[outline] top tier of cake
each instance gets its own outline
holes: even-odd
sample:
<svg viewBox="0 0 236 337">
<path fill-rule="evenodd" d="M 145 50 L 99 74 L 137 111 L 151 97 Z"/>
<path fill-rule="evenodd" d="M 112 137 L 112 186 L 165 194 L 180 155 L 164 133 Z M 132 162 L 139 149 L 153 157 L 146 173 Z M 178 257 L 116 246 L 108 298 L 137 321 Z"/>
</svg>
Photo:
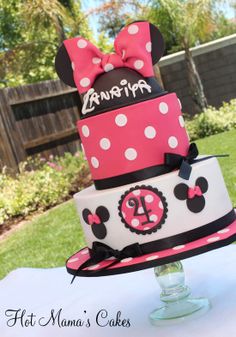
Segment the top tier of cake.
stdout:
<svg viewBox="0 0 236 337">
<path fill-rule="evenodd" d="M 189 146 L 189 140 L 185 129 L 179 101 L 174 93 L 168 94 L 160 88 L 154 76 L 153 66 L 164 53 L 164 43 L 163 38 L 158 28 L 147 22 L 134 22 L 121 30 L 114 42 L 114 52 L 106 55 L 90 42 L 82 37 L 77 37 L 64 41 L 58 52 L 56 59 L 56 69 L 61 79 L 66 83 L 72 86 L 76 86 L 80 95 L 81 105 L 81 117 L 77 125 L 96 189 L 106 189 L 139 181 L 166 173 L 177 167 L 170 166 L 166 161 L 166 154 L 174 154 L 182 158 L 188 156 Z"/>
</svg>

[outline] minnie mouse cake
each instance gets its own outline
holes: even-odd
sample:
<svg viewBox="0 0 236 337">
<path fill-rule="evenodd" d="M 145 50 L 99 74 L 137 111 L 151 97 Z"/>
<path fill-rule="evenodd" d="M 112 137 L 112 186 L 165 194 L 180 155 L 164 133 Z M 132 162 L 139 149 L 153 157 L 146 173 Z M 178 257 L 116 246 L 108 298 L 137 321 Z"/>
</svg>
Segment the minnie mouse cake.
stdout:
<svg viewBox="0 0 236 337">
<path fill-rule="evenodd" d="M 190 144 L 182 116 L 180 103 L 175 93 L 167 93 L 161 89 L 154 77 L 153 66 L 164 53 L 164 43 L 160 31 L 149 22 L 134 22 L 121 30 L 114 42 L 114 54 L 104 54 L 91 43 L 82 37 L 78 37 L 66 40 L 58 51 L 55 64 L 58 75 L 68 85 L 77 87 L 81 101 L 81 117 L 77 124 L 79 133 L 90 168 L 94 184 L 75 195 L 75 202 L 88 245 L 67 260 L 67 271 L 75 276 L 100 276 L 128 272 L 159 265 L 186 258 L 233 242 L 236 238 L 236 226 L 235 215 L 217 160 L 214 156 L 199 156 L 196 144 Z"/>
</svg>

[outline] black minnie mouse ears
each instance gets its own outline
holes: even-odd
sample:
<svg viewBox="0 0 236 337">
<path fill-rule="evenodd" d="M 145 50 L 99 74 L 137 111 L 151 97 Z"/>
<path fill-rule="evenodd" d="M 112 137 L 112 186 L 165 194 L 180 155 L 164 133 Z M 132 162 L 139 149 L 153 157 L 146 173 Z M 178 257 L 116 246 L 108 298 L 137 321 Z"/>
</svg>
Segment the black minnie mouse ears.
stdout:
<svg viewBox="0 0 236 337">
<path fill-rule="evenodd" d="M 150 23 L 149 25 L 150 29 L 151 40 L 152 44 L 152 53 L 151 51 L 152 61 L 153 65 L 155 65 L 163 55 L 165 50 L 165 46 L 164 39 L 160 31 L 157 27 Z"/>
<path fill-rule="evenodd" d="M 62 44 L 59 49 L 56 56 L 55 61 L 55 68 L 57 73 L 59 77 L 63 82 L 69 86 L 77 88 L 76 87 L 76 85 L 74 81 L 73 70 L 71 66 L 71 61 L 67 52 L 66 47 Z"/>
</svg>

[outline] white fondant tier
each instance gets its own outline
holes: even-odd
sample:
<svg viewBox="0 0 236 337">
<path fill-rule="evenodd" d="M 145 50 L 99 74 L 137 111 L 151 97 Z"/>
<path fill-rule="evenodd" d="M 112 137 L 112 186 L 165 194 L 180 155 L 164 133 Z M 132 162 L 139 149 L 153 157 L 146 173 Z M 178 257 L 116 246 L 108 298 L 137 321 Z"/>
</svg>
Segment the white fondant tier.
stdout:
<svg viewBox="0 0 236 337">
<path fill-rule="evenodd" d="M 102 191 L 95 190 L 94 186 L 85 189 L 74 196 L 76 205 L 88 245 L 91 249 L 93 241 L 100 241 L 115 249 L 120 250 L 126 246 L 137 242 L 140 244 L 162 239 L 193 230 L 210 223 L 224 216 L 232 210 L 232 206 L 217 159 L 215 158 L 205 159 L 192 165 L 192 172 L 189 180 L 181 179 L 178 175 L 178 170 L 164 175 L 145 180 L 140 182 Z"/>
</svg>

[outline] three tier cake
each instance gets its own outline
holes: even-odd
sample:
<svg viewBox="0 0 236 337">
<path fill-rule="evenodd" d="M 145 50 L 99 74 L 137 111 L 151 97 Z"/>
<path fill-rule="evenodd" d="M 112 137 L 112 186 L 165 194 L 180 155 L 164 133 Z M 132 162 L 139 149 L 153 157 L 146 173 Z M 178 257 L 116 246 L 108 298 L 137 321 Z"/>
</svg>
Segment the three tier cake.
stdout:
<svg viewBox="0 0 236 337">
<path fill-rule="evenodd" d="M 236 240 L 236 226 L 235 215 L 217 159 L 213 156 L 199 156 L 195 143 L 190 144 L 181 110 L 181 104 L 175 93 L 168 93 L 162 90 L 154 77 L 153 66 L 163 54 L 164 50 L 163 38 L 159 30 L 150 23 L 143 21 L 133 23 L 122 29 L 114 42 L 114 54 L 105 54 L 84 38 L 78 37 L 66 40 L 58 51 L 55 64 L 58 75 L 67 84 L 78 88 L 81 101 L 81 117 L 77 124 L 83 148 L 89 164 L 94 184 L 75 195 L 75 201 L 88 246 L 68 258 L 67 271 L 75 276 L 99 276 L 134 271 L 167 263 L 205 252 L 228 244 Z"/>
</svg>

